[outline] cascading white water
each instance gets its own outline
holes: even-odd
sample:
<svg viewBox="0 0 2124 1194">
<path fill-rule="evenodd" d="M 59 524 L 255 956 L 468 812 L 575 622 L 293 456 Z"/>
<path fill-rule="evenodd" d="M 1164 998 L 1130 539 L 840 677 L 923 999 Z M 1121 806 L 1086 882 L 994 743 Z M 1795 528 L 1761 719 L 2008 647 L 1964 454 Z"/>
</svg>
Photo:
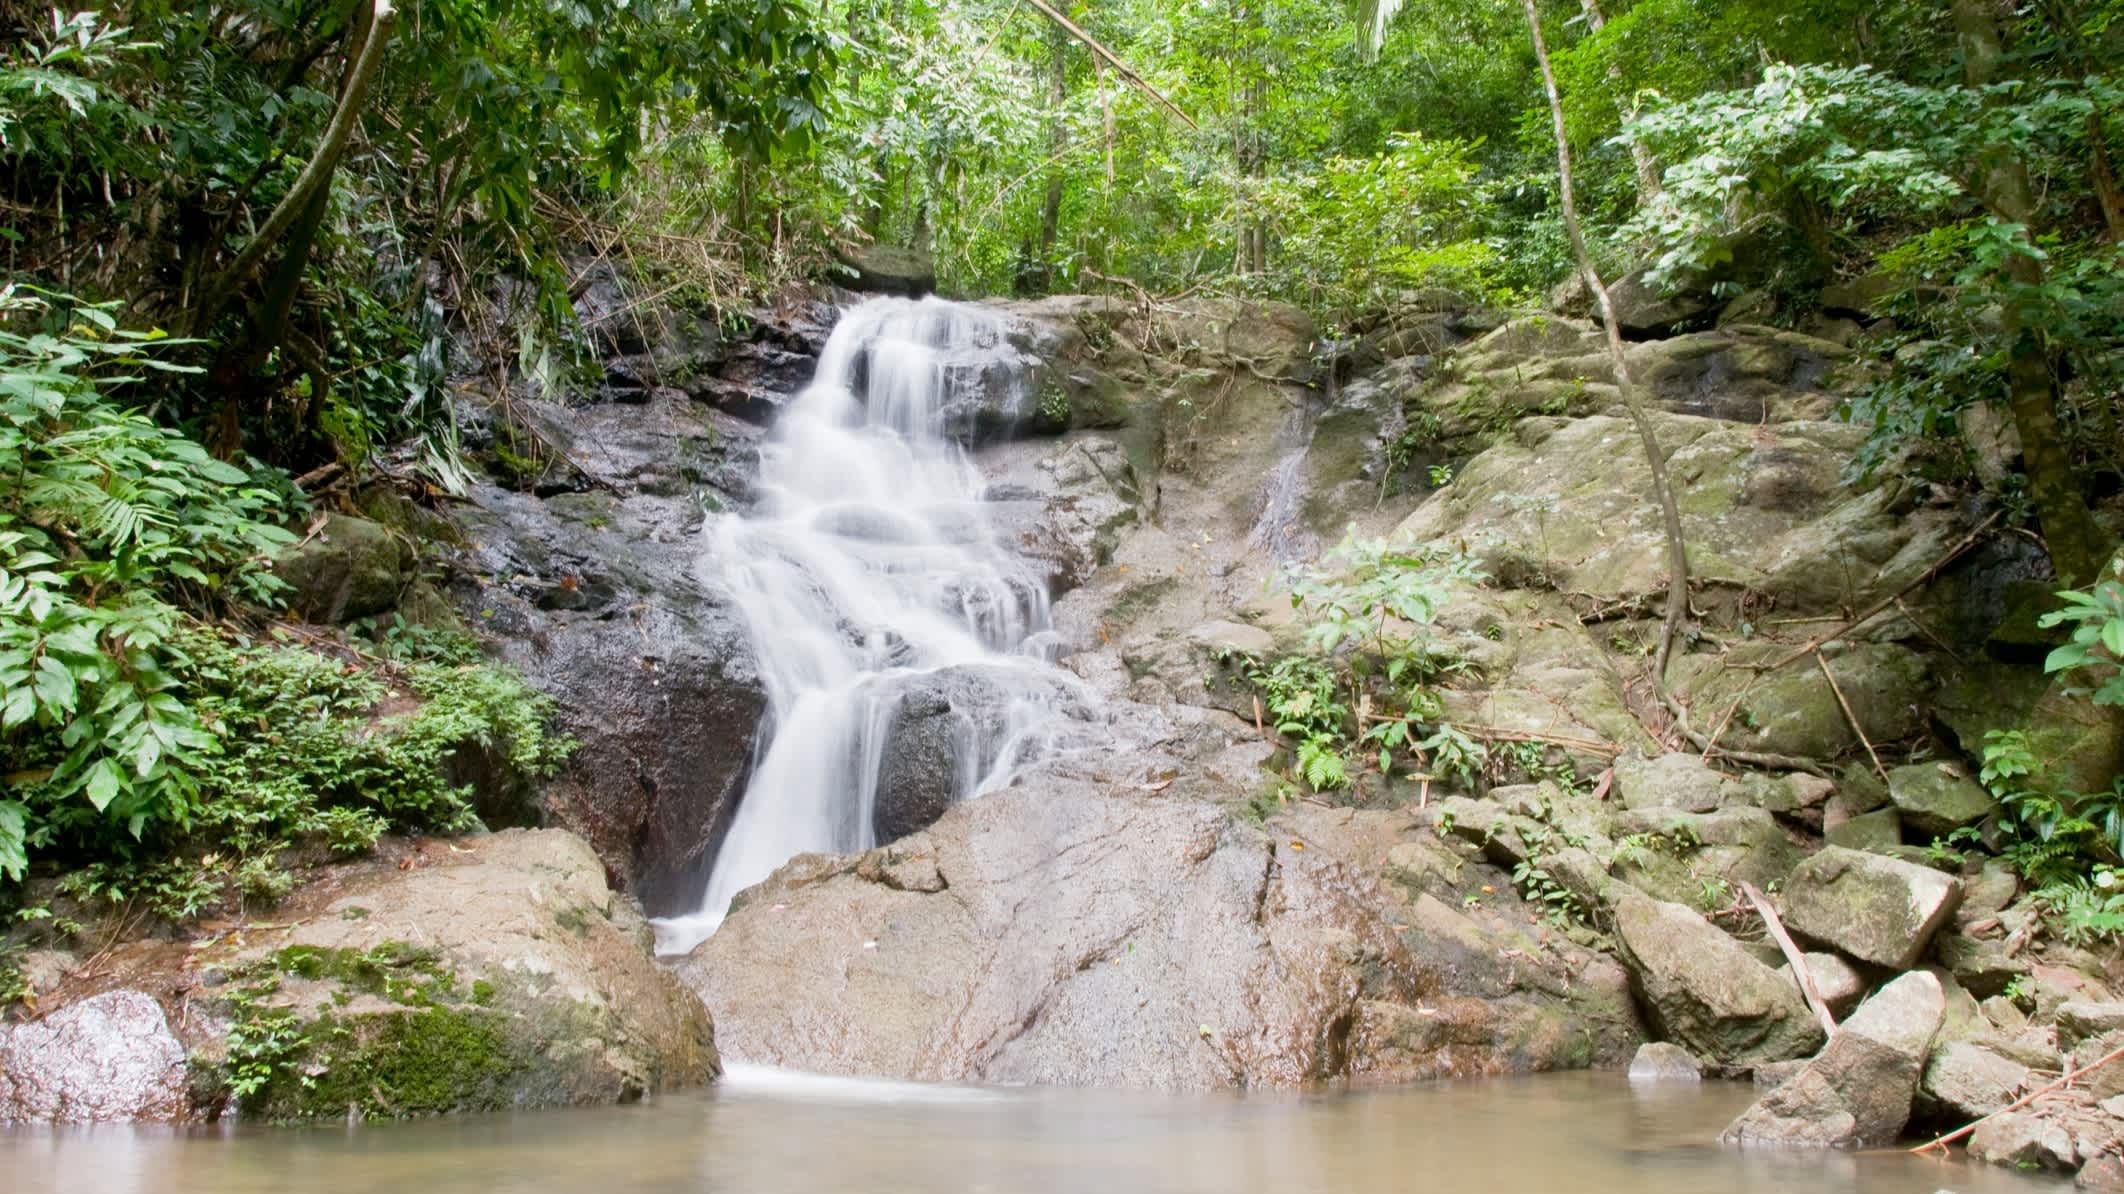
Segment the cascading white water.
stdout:
<svg viewBox="0 0 2124 1194">
<path fill-rule="evenodd" d="M 720 516 L 710 525 L 700 567 L 732 594 L 749 627 L 770 708 L 752 776 L 694 912 L 656 921 L 659 954 L 684 954 L 715 931 L 734 896 L 801 852 L 851 852 L 875 845 L 874 806 L 897 709 L 910 689 L 950 676 L 981 694 L 981 717 L 959 717 L 953 744 L 954 798 L 992 787 L 1041 751 L 1052 732 L 1060 672 L 1043 658 L 1051 639 L 1045 581 L 998 542 L 980 508 L 981 477 L 950 432 L 999 385 L 1017 402 L 1023 389 L 999 319 L 982 309 L 938 300 L 878 299 L 846 311 L 824 348 L 813 382 L 790 403 L 762 449 L 755 511 Z"/>
</svg>

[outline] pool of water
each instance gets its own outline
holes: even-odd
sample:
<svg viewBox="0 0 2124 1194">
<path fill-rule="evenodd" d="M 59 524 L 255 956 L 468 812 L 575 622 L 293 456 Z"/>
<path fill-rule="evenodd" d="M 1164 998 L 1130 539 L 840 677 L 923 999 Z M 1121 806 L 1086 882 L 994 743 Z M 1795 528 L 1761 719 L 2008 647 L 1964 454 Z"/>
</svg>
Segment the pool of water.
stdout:
<svg viewBox="0 0 2124 1194">
<path fill-rule="evenodd" d="M 2070 1184 L 1892 1151 L 1852 1154 L 1738 1152 L 1715 1144 L 1718 1130 L 1752 1098 L 1745 1084 L 1632 1089 L 1619 1075 L 1571 1074 L 1305 1096 L 1190 1097 L 1074 1091 L 935 1087 L 843 1081 L 742 1069 L 717 1089 L 632 1107 L 311 1129 L 116 1127 L 0 1130 L 0 1189 L 78 1194 L 352 1194 L 659 1194 L 685 1192 L 744 1194 L 1046 1194 L 1221 1194 L 1377 1191 L 1610 1194 L 1733 1192 L 2035 1194 Z"/>
</svg>

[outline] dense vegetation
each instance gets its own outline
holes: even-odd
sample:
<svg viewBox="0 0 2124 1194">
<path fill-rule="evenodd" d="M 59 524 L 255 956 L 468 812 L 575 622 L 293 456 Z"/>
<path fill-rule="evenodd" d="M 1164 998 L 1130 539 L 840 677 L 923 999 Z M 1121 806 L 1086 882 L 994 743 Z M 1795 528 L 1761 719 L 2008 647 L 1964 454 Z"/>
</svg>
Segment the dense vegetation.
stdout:
<svg viewBox="0 0 2124 1194">
<path fill-rule="evenodd" d="M 731 314 L 790 280 L 835 278 L 837 258 L 870 240 L 927 248 L 949 292 L 1214 292 L 1291 299 L 1345 330 L 1388 322 L 1413 291 L 1441 287 L 1500 302 L 1537 300 L 1573 272 L 1535 50 L 1517 3 L 1481 0 L 1349 8 L 1322 0 L 1079 0 L 1060 8 L 985 0 L 508 0 L 122 2 L 80 12 L 0 0 L 0 596 L 0 872 L 18 878 L 33 857 L 191 859 L 189 874 L 270 893 L 274 851 L 300 839 L 357 846 L 388 826 L 460 823 L 464 798 L 438 778 L 403 792 L 323 775 L 398 768 L 349 739 L 308 740 L 247 700 L 268 689 L 354 717 L 407 689 L 456 732 L 410 727 L 393 741 L 430 776 L 445 741 L 503 741 L 531 769 L 553 762 L 530 695 L 448 644 L 422 661 L 347 669 L 214 626 L 273 604 L 265 558 L 297 537 L 304 499 L 288 477 L 411 441 L 437 489 L 461 476 L 446 384 L 479 370 L 526 375 L 581 346 L 570 306 L 590 262 L 618 256 L 656 294 Z M 1937 6 L 1901 0 L 1550 2 L 1537 10 L 1555 65 L 1592 255 L 1604 274 L 1749 302 L 1761 321 L 1816 319 L 1825 287 L 1858 281 L 1883 319 L 1865 344 L 1879 378 L 1851 412 L 1877 428 L 1866 464 L 1986 488 L 2047 542 L 2062 582 L 2114 603 L 2088 501 L 2124 484 L 2124 203 L 2113 158 L 2124 138 L 2124 7 L 2116 0 L 1956 1 L 1950 33 Z M 1418 745 L 1452 749 L 1414 695 L 1358 720 L 1346 751 L 1321 713 L 1440 663 L 1383 645 L 1381 677 L 1274 676 L 1319 785 Z M 1977 403 L 2006 411 L 2022 443 L 2020 470 L 1980 479 L 1951 433 Z M 1321 582 L 1308 592 L 1337 618 L 1420 597 L 1432 559 L 1389 569 L 1372 548 L 1369 596 Z M 2024 819 L 2042 839 L 2108 814 L 2066 801 L 2076 816 Z M 2113 611 L 2082 645 L 2096 663 L 2119 656 Z M 2118 862 L 2111 833 L 2075 830 L 2096 862 Z"/>
</svg>

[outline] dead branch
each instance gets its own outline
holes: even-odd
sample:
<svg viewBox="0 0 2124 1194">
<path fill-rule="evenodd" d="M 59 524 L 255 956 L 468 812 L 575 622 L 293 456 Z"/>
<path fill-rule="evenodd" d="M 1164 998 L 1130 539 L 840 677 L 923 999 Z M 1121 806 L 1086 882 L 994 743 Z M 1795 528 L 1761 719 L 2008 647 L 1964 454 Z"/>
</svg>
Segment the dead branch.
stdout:
<svg viewBox="0 0 2124 1194">
<path fill-rule="evenodd" d="M 1792 967 L 1794 975 L 1806 1000 L 1827 1033 L 1833 1034 L 1837 1027 L 1834 1017 L 1821 994 L 1802 953 L 1789 935 L 1773 907 L 1761 891 L 1751 883 L 1742 880 L 1739 886 Z"/>
</svg>

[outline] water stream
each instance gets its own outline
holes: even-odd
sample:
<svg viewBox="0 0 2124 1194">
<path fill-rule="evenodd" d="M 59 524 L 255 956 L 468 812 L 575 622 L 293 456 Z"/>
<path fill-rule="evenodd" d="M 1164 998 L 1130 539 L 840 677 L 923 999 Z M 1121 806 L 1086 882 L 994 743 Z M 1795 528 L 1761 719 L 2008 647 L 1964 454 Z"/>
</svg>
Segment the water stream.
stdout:
<svg viewBox="0 0 2124 1194">
<path fill-rule="evenodd" d="M 897 814 L 878 806 L 881 778 L 909 699 L 949 703 L 948 743 L 925 741 L 931 771 L 948 770 L 949 799 L 964 798 L 994 784 L 1042 751 L 1062 674 L 1045 660 L 1052 641 L 1045 580 L 998 541 L 981 508 L 982 480 L 958 439 L 981 417 L 1025 401 L 1022 377 L 998 316 L 979 307 L 933 300 L 873 299 L 845 312 L 823 350 L 814 380 L 785 408 L 761 453 L 756 508 L 712 521 L 700 561 L 707 580 L 730 593 L 749 629 L 770 707 L 750 780 L 695 909 L 657 922 L 659 954 L 684 954 L 715 931 L 734 896 L 801 852 L 854 852 L 878 843 L 877 824 Z M 934 799 L 939 776 L 909 786 Z"/>
<path fill-rule="evenodd" d="M 468 1117 L 415 1123 L 306 1129 L 105 1127 L 0 1129 L 0 1194 L 278 1194 L 296 1187 L 310 1194 L 546 1194 L 590 1190 L 603 1194 L 1067 1194 L 1556 1194 L 1933 1194 L 2042 1194 L 2070 1183 L 1901 1153 L 1741 1152 L 1712 1144 L 1719 1130 L 1754 1094 L 1742 1083 L 1632 1089 L 1616 1074 L 1571 1074 L 1444 1084 L 1353 1094 L 1179 1097 L 1112 1092 L 973 1089 L 815 1078 L 739 1070 L 717 1089 L 631 1107 Z"/>
</svg>

